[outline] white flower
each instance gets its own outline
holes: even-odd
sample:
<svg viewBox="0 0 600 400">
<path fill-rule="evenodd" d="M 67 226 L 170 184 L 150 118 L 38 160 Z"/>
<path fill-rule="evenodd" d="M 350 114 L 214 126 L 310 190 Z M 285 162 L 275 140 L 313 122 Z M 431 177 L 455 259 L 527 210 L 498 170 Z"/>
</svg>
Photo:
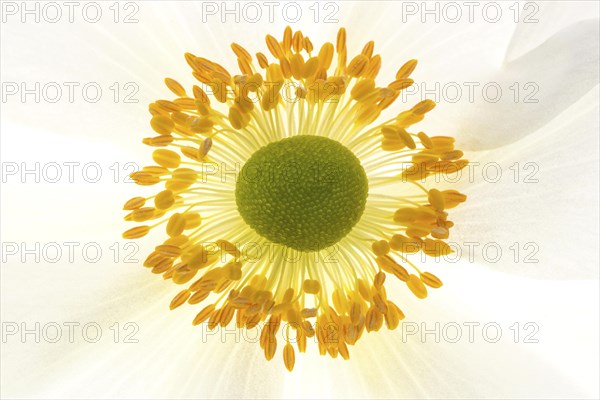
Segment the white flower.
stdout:
<svg viewBox="0 0 600 400">
<path fill-rule="evenodd" d="M 128 250 L 116 239 L 123 229 L 116 216 L 123 200 L 137 194 L 134 186 L 113 182 L 126 178 L 126 162 L 148 160 L 147 150 L 137 144 L 149 129 L 145 104 L 166 96 L 161 83 L 165 76 L 176 78 L 189 87 L 194 81 L 182 56 L 187 50 L 234 68 L 235 60 L 228 47 L 233 40 L 255 51 L 265 51 L 264 35 L 281 33 L 287 22 L 277 13 L 274 23 L 222 22 L 220 14 L 203 20 L 204 5 L 185 2 L 171 4 L 140 2 L 135 24 L 114 23 L 109 3 L 101 5 L 104 18 L 94 25 L 75 15 L 75 23 L 20 23 L 20 18 L 9 16 L 2 35 L 3 108 L 2 113 L 3 200 L 2 333 L 1 396 L 44 398 L 214 398 L 299 398 L 598 397 L 598 22 L 598 4 L 557 2 L 521 4 L 518 25 L 508 4 L 502 4 L 503 17 L 496 23 L 488 23 L 477 8 L 472 23 L 465 16 L 458 22 L 422 20 L 420 1 L 414 16 L 403 2 L 338 3 L 337 23 L 322 23 L 329 9 L 320 8 L 319 23 L 313 22 L 313 9 L 302 3 L 303 19 L 292 27 L 304 31 L 317 45 L 333 39 L 340 26 L 347 27 L 351 54 L 359 52 L 363 42 L 373 39 L 384 63 L 380 76 L 392 78 L 397 68 L 410 58 L 420 59 L 414 77 L 419 91 L 407 96 L 408 107 L 422 99 L 424 89 L 461 87 L 460 100 L 450 103 L 447 92 L 421 128 L 427 132 L 457 136 L 474 167 L 458 183 L 470 200 L 452 215 L 457 224 L 450 239 L 462 248 L 462 260 L 430 265 L 446 284 L 423 301 L 399 298 L 407 317 L 401 329 L 368 334 L 352 349 L 350 362 L 317 356 L 312 342 L 306 354 L 297 355 L 295 371 L 288 373 L 279 362 L 266 362 L 253 337 L 242 337 L 232 329 L 214 334 L 189 323 L 197 311 L 190 307 L 168 312 L 169 301 L 179 290 L 152 275 L 138 264 L 123 262 Z M 64 96 L 56 103 L 47 102 L 50 91 L 38 102 L 6 94 L 10 83 L 59 82 Z M 55 184 L 42 170 L 40 185 L 32 175 L 22 175 L 22 164 L 51 163 L 78 162 L 72 184 L 65 175 Z M 64 252 L 56 263 L 49 262 L 53 253 L 42 254 L 41 263 L 21 250 L 38 242 L 50 252 L 56 242 Z M 85 100 L 80 89 L 86 82 L 96 82 L 104 90 L 98 104 Z M 83 244 L 97 242 L 104 254 L 97 264 L 80 253 Z M 96 184 L 81 175 L 84 164 L 97 161 L 103 175 Z M 496 104 L 481 94 L 485 83 L 497 84 L 504 92 Z M 482 248 L 493 242 L 504 251 L 498 262 Z M 122 102 L 135 86 L 124 86 L 130 81 L 138 85 L 137 103 Z M 66 82 L 79 82 L 73 103 L 67 100 Z M 71 263 L 64 242 L 80 241 Z M 150 245 L 145 242 L 134 256 L 143 261 Z M 469 101 L 467 83 L 477 83 L 474 101 Z M 389 298 L 402 291 L 397 281 L 388 288 Z M 424 328 L 435 330 L 439 321 L 439 344 L 433 332 L 421 337 Z M 58 324 L 63 337 L 51 344 L 54 330 Z M 120 4 L 119 22 L 132 10 Z M 102 328 L 102 339 L 93 344 L 96 326 Z M 450 343 L 457 325 L 462 335 L 456 343 Z M 503 331 L 498 343 L 492 343 L 497 326 Z M 75 321 L 73 343 L 69 339 L 69 323 Z M 21 251 L 13 256 L 9 244 L 16 244 Z M 530 14 L 539 23 L 521 23 Z M 473 328 L 473 343 L 468 339 L 470 322 Z M 6 174 L 15 164 L 18 175 Z M 471 252 L 464 244 L 478 242 Z M 495 182 L 498 167 L 503 176 Z"/>
</svg>

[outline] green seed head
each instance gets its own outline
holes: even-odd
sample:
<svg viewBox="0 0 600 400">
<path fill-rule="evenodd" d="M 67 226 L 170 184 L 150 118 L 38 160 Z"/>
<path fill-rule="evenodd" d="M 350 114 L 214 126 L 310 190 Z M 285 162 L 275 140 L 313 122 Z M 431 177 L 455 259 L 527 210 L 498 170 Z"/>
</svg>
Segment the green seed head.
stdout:
<svg viewBox="0 0 600 400">
<path fill-rule="evenodd" d="M 359 220 L 364 210 L 368 192 L 368 180 L 360 162 L 352 152 L 338 142 L 324 137 L 303 135 L 284 139 L 270 144 L 256 151 L 243 166 L 236 188 L 236 201 L 239 212 L 246 223 L 262 236 L 269 240 L 304 252 L 317 251 L 332 245 L 347 235 Z"/>
</svg>

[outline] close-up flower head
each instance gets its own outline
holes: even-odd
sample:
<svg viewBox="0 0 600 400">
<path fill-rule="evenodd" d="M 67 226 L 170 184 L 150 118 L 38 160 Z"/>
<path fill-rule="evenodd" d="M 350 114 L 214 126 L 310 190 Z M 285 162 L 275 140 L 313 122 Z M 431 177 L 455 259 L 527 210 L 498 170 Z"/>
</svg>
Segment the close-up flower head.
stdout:
<svg viewBox="0 0 600 400">
<path fill-rule="evenodd" d="M 340 1 L 294 2 L 203 1 L 21 2 L 1 1 L 0 69 L 1 238 L 0 302 L 1 320 L 0 397 L 8 399 L 375 398 L 398 399 L 431 398 L 598 398 L 600 394 L 599 225 L 600 3 L 591 1 L 487 2 Z"/>
<path fill-rule="evenodd" d="M 385 277 L 399 278 L 417 298 L 426 298 L 428 289 L 443 286 L 439 278 L 418 268 L 408 255 L 421 252 L 432 257 L 452 253 L 445 241 L 453 224 L 446 211 L 465 201 L 466 196 L 455 190 L 428 189 L 418 182 L 440 174 L 456 174 L 468 164 L 450 136 L 431 136 L 413 129 L 436 104 L 427 99 L 379 124 L 378 118 L 414 80 L 408 78 L 418 63 L 414 59 L 401 66 L 392 82 L 379 88 L 375 83 L 382 62 L 371 41 L 348 62 L 345 28 L 340 28 L 335 46 L 327 41 L 316 53 L 309 38 L 287 26 L 281 41 L 268 34 L 265 42 L 276 61 L 271 63 L 263 53 L 257 53 L 256 60 L 240 45 L 232 43 L 241 74 L 233 75 L 218 63 L 186 53 L 186 58 L 199 82 L 210 86 L 216 105 L 200 86 L 194 86 L 191 98 L 177 81 L 167 78 L 164 82 L 177 98 L 150 104 L 151 126 L 158 135 L 144 139 L 147 145 L 160 148 L 151 153 L 155 163 L 130 176 L 138 184 L 146 187 L 164 183 L 164 190 L 147 197 L 134 197 L 125 203 L 126 220 L 153 223 L 134 227 L 122 234 L 124 239 L 138 239 L 154 228 L 165 230 L 167 237 L 148 257 L 143 265 L 179 285 L 187 285 L 171 302 L 172 309 L 184 304 L 209 303 L 195 316 L 194 325 L 208 321 L 208 330 L 227 326 L 234 320 L 238 328 L 251 329 L 264 322 L 259 339 L 267 359 L 274 358 L 280 327 L 284 332 L 283 362 L 290 371 L 294 367 L 295 351 L 305 352 L 308 338 L 316 337 L 320 354 L 349 359 L 348 345 L 354 345 L 364 332 L 379 331 L 384 321 L 388 329 L 396 329 L 405 314 L 386 295 Z M 226 170 L 241 166 L 237 179 L 227 179 Z M 337 63 L 332 65 L 335 51 Z"/>
</svg>

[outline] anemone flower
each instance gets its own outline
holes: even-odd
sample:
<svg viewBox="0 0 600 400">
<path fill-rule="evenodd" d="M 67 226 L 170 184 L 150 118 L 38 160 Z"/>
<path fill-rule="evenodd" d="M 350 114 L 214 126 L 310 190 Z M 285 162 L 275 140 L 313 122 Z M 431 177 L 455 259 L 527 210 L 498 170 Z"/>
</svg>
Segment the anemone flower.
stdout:
<svg viewBox="0 0 600 400">
<path fill-rule="evenodd" d="M 430 20 L 417 3 L 330 3 L 301 8 L 306 16 L 294 24 L 286 17 L 251 22 L 241 7 L 241 21 L 228 20 L 216 3 L 129 3 L 103 9 L 106 20 L 27 24 L 18 18 L 2 27 L 3 135 L 3 189 L 2 346 L 2 396 L 9 397 L 195 398 L 200 397 L 393 398 L 438 397 L 598 397 L 598 31 L 598 4 L 534 3 L 500 6 L 502 19 L 479 13 L 455 21 L 439 3 L 441 21 Z M 41 102 L 25 91 L 39 83 Z M 116 222 L 126 199 L 124 224 Z M 102 90 L 93 100 L 89 89 Z"/>
</svg>

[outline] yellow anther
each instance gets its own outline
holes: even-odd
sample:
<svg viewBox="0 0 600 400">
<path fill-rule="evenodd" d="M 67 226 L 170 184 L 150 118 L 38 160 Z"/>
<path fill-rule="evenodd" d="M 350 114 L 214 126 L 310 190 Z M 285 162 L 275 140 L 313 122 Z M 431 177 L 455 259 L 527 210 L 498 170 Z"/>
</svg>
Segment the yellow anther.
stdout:
<svg viewBox="0 0 600 400">
<path fill-rule="evenodd" d="M 435 106 L 436 105 L 434 101 L 427 99 L 420 102 L 412 108 L 412 112 L 417 115 L 421 115 L 426 113 L 432 110 Z"/>
<path fill-rule="evenodd" d="M 146 221 L 153 218 L 155 212 L 155 208 L 151 207 L 143 207 L 138 209 L 137 209 L 132 212 L 131 220 L 132 220 L 136 222 L 141 222 Z"/>
<path fill-rule="evenodd" d="M 168 117 L 163 115 L 157 115 L 152 118 L 150 122 L 152 129 L 156 132 L 161 135 L 168 135 L 172 132 L 174 128 L 174 124 L 172 120 Z"/>
<path fill-rule="evenodd" d="M 144 236 L 149 232 L 150 228 L 149 226 L 139 226 L 134 228 L 130 229 L 123 233 L 122 237 L 125 239 L 135 239 L 140 238 Z"/>
<path fill-rule="evenodd" d="M 312 43 L 308 37 L 304 37 L 302 41 L 302 44 L 305 51 L 306 49 L 306 52 L 310 53 L 313 51 L 314 47 Z"/>
<path fill-rule="evenodd" d="M 375 84 L 374 80 L 370 79 L 364 79 L 355 84 L 351 91 L 351 97 L 356 100 L 359 101 L 365 98 L 374 92 L 375 88 Z"/>
<path fill-rule="evenodd" d="M 417 66 L 417 60 L 413 59 L 405 63 L 398 71 L 396 75 L 397 80 L 401 79 L 405 79 L 409 77 Z"/>
<path fill-rule="evenodd" d="M 145 144 L 149 146 L 156 147 L 163 147 L 168 145 L 173 142 L 174 138 L 170 135 L 161 135 L 155 137 L 145 138 L 141 141 Z"/>
<path fill-rule="evenodd" d="M 434 145 L 430 138 L 423 132 L 419 132 L 418 135 L 419 140 L 420 140 L 424 147 L 428 149 L 432 149 Z"/>
<path fill-rule="evenodd" d="M 287 52 L 288 51 L 290 50 L 292 43 L 292 30 L 290 26 L 286 26 L 285 31 L 284 29 L 283 43 L 282 41 L 283 50 Z"/>
<path fill-rule="evenodd" d="M 284 347 L 283 353 L 284 363 L 286 367 L 289 371 L 292 371 L 294 367 L 295 361 L 295 355 L 294 350 L 291 344 L 288 342 Z"/>
<path fill-rule="evenodd" d="M 374 49 L 374 41 L 370 41 L 366 43 L 361 52 L 361 53 L 370 59 L 372 57 Z"/>
<path fill-rule="evenodd" d="M 176 95 L 180 97 L 182 97 L 186 96 L 186 92 L 182 85 L 180 83 L 173 79 L 169 78 L 165 78 L 165 83 L 168 88 Z"/>
<path fill-rule="evenodd" d="M 154 202 L 156 208 L 165 210 L 169 208 L 174 204 L 175 201 L 172 190 L 164 190 L 156 195 Z"/>
<path fill-rule="evenodd" d="M 424 272 L 420 274 L 420 278 L 424 284 L 433 288 L 438 288 L 442 286 L 443 284 L 441 280 L 439 278 L 432 274 L 428 272 Z"/>
<path fill-rule="evenodd" d="M 166 232 L 170 237 L 174 237 L 182 234 L 184 230 L 185 226 L 185 220 L 183 216 L 179 213 L 174 213 L 170 218 L 167 224 Z"/>
<path fill-rule="evenodd" d="M 232 42 L 231 47 L 233 51 L 237 57 L 249 62 L 251 62 L 252 61 L 252 57 L 243 47 L 238 44 Z"/>
<path fill-rule="evenodd" d="M 215 309 L 215 306 L 216 305 L 212 304 L 207 306 L 201 311 L 197 314 L 193 321 L 193 325 L 195 326 L 200 324 L 208 320 L 213 313 Z"/>
<path fill-rule="evenodd" d="M 316 294 L 320 292 L 321 286 L 319 282 L 320 281 L 308 279 L 303 282 L 303 291 L 309 294 Z"/>
<path fill-rule="evenodd" d="M 298 80 L 302 78 L 304 74 L 304 70 L 305 64 L 304 59 L 302 55 L 298 53 L 291 55 L 290 61 L 290 65 L 291 71 L 293 77 Z"/>
<path fill-rule="evenodd" d="M 467 196 L 458 192 L 459 191 L 453 190 L 444 190 L 446 191 L 442 191 L 442 193 L 447 210 L 448 209 L 455 207 L 461 203 L 466 201 Z"/>
<path fill-rule="evenodd" d="M 340 28 L 337 35 L 336 46 L 336 51 L 339 53 L 343 51 L 346 47 L 346 42 L 347 34 L 345 28 Z"/>
<path fill-rule="evenodd" d="M 270 35 L 267 35 L 266 38 L 267 47 L 273 56 L 278 59 L 284 57 L 285 55 L 277 39 Z"/>
<path fill-rule="evenodd" d="M 359 55 L 352 59 L 348 66 L 346 70 L 350 77 L 358 77 L 362 75 L 365 71 L 369 63 L 369 58 L 362 54 Z"/>
<path fill-rule="evenodd" d="M 183 304 L 188 300 L 191 295 L 191 292 L 187 289 L 186 289 L 177 294 L 173 299 L 170 304 L 170 309 L 172 310 L 178 307 Z"/>
<path fill-rule="evenodd" d="M 428 193 L 428 198 L 429 202 L 435 209 L 439 211 L 443 211 L 444 209 L 444 198 L 442 194 L 439 190 L 435 189 L 431 189 Z"/>
<path fill-rule="evenodd" d="M 366 315 L 365 327 L 368 332 L 374 331 L 378 331 L 382 327 L 383 321 L 383 314 L 375 306 L 371 306 L 367 312 Z"/>
<path fill-rule="evenodd" d="M 444 256 L 453 253 L 452 248 L 447 244 L 441 240 L 435 240 L 426 238 L 424 242 L 422 249 L 425 254 L 430 256 L 437 257 Z"/>
<path fill-rule="evenodd" d="M 292 47 L 295 53 L 298 53 L 302 51 L 303 47 L 303 35 L 301 31 L 296 31 L 293 36 L 292 41 Z"/>
<path fill-rule="evenodd" d="M 178 246 L 171 244 L 164 244 L 157 246 L 155 249 L 156 252 L 164 256 L 169 257 L 175 258 L 180 256 L 181 252 L 181 248 Z"/>
<path fill-rule="evenodd" d="M 145 204 L 146 200 L 144 197 L 134 197 L 126 202 L 123 207 L 123 210 L 133 210 L 137 209 L 141 207 Z"/>
<path fill-rule="evenodd" d="M 327 70 L 330 66 L 333 58 L 334 48 L 333 44 L 329 43 L 324 43 L 319 52 L 318 57 L 319 61 L 318 66 L 319 69 Z"/>
<path fill-rule="evenodd" d="M 408 287 L 415 296 L 421 299 L 427 297 L 427 290 L 425 286 L 418 276 L 411 274 L 406 282 L 406 283 Z"/>
<path fill-rule="evenodd" d="M 154 151 L 152 157 L 155 162 L 160 165 L 167 168 L 177 168 L 180 164 L 181 160 L 180 156 L 176 153 L 170 150 L 164 149 L 159 149 Z"/>
<path fill-rule="evenodd" d="M 372 243 L 372 249 L 373 251 L 376 256 L 382 256 L 388 254 L 390 250 L 390 246 L 388 242 L 384 240 L 380 240 Z"/>
<path fill-rule="evenodd" d="M 242 264 L 236 261 L 232 261 L 228 263 L 223 267 L 224 269 L 225 275 L 228 279 L 237 281 L 237 280 L 241 279 L 242 275 Z"/>
<path fill-rule="evenodd" d="M 408 78 L 402 78 L 404 79 L 399 79 L 389 84 L 388 87 L 393 90 L 400 91 L 405 89 L 411 86 L 414 82 L 412 79 Z"/>
<path fill-rule="evenodd" d="M 386 276 L 383 272 L 379 272 L 375 275 L 374 282 L 374 287 L 378 289 L 380 289 L 382 288 L 386 278 Z"/>
<path fill-rule="evenodd" d="M 191 212 L 185 212 L 187 213 L 183 214 L 185 221 L 185 230 L 193 229 L 196 228 L 201 225 L 202 221 L 202 219 L 199 213 Z"/>
</svg>

